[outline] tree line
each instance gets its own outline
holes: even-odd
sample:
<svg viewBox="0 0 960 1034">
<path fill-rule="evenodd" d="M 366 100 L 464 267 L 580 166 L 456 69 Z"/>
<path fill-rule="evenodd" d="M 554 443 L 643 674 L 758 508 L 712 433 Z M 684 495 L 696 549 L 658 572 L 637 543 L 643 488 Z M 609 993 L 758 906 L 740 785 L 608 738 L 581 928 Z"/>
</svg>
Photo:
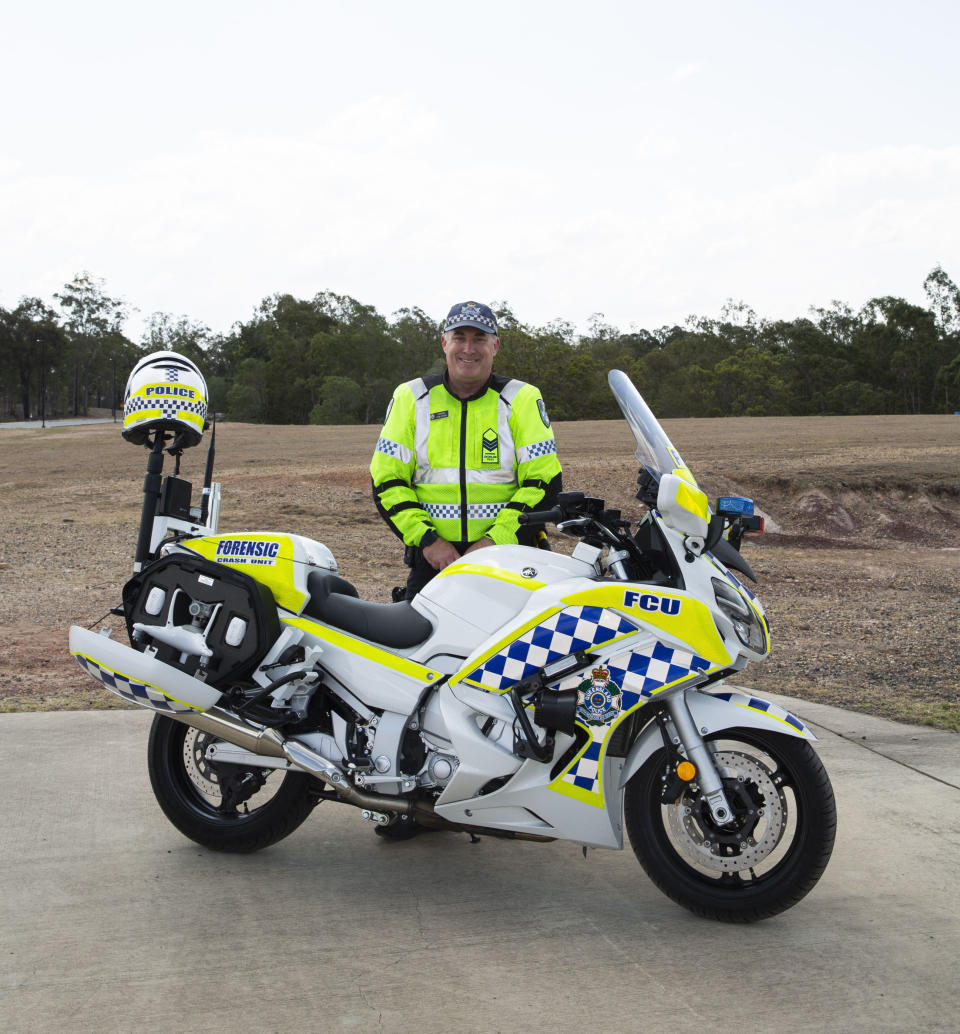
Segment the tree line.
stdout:
<svg viewBox="0 0 960 1034">
<path fill-rule="evenodd" d="M 540 386 L 554 420 L 601 419 L 620 415 L 605 384 L 609 368 L 625 369 L 659 417 L 928 413 L 960 411 L 960 290 L 939 265 L 924 280 L 926 307 L 888 296 L 871 299 L 858 311 L 839 301 L 794 320 L 766 320 L 742 303 L 727 303 L 718 320 L 691 316 L 680 325 L 622 331 L 595 314 L 584 333 L 562 319 L 538 327 L 523 323 L 507 303 L 495 304 L 503 341 L 496 370 Z M 93 408 L 122 410 L 125 377 L 139 357 L 162 348 L 180 352 L 197 362 L 207 379 L 211 405 L 223 419 L 266 423 L 375 424 L 381 421 L 395 385 L 414 376 L 443 371 L 438 322 L 418 308 L 402 309 L 389 317 L 351 297 L 322 291 L 310 300 L 279 293 L 264 299 L 249 320 L 220 335 L 185 316 L 153 313 L 138 343 L 123 334 L 130 307 L 107 294 L 102 281 L 84 272 L 53 296 L 53 304 L 27 297 L 11 310 L 0 308 L 0 418 L 7 420 L 87 415 Z"/>
</svg>

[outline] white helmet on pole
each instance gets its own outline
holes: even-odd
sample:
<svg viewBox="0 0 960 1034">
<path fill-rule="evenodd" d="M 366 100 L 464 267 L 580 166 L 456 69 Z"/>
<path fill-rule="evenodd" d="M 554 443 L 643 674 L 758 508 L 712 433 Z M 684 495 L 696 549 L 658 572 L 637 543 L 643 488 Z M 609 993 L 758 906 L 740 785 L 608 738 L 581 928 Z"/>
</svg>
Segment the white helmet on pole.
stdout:
<svg viewBox="0 0 960 1034">
<path fill-rule="evenodd" d="M 182 448 L 196 446 L 201 441 L 207 409 L 207 385 L 201 372 L 191 360 L 173 351 L 158 351 L 147 356 L 138 362 L 128 377 L 124 397 L 123 437 L 134 444 L 145 445 L 151 432 L 172 431 L 177 435 L 177 444 Z"/>
</svg>

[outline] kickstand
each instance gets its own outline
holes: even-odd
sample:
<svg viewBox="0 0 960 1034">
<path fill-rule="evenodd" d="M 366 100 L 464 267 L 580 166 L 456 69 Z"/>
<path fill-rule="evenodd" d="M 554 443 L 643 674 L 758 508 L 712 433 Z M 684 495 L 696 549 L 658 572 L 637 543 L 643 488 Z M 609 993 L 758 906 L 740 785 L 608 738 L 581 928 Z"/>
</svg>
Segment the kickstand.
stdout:
<svg viewBox="0 0 960 1034">
<path fill-rule="evenodd" d="M 467 831 L 470 838 L 470 844 L 477 844 L 481 842 L 481 838 L 474 833 L 469 831 Z"/>
</svg>

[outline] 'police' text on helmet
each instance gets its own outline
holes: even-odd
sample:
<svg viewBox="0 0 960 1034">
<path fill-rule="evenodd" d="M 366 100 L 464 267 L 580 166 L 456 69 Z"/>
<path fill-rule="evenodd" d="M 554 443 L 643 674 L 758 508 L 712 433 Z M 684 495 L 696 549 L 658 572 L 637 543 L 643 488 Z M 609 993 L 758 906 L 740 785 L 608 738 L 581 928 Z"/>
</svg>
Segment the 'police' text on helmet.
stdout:
<svg viewBox="0 0 960 1034">
<path fill-rule="evenodd" d="M 207 385 L 201 372 L 193 362 L 180 354 L 169 351 L 157 351 L 137 362 L 127 381 L 124 397 L 123 437 L 135 444 L 146 445 L 150 435 L 156 432 L 173 432 L 180 447 L 185 448 L 197 445 L 201 439 L 207 410 Z"/>
</svg>

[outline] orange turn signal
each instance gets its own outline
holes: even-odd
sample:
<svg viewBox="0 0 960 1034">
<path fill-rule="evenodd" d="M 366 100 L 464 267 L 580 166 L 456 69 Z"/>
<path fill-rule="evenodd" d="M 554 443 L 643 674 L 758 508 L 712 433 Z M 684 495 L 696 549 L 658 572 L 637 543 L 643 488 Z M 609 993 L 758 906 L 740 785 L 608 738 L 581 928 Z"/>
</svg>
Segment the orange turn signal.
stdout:
<svg viewBox="0 0 960 1034">
<path fill-rule="evenodd" d="M 688 782 L 692 781 L 696 775 L 696 767 L 690 762 L 685 760 L 680 762 L 677 766 L 676 771 L 678 777 L 682 780 Z"/>
</svg>

